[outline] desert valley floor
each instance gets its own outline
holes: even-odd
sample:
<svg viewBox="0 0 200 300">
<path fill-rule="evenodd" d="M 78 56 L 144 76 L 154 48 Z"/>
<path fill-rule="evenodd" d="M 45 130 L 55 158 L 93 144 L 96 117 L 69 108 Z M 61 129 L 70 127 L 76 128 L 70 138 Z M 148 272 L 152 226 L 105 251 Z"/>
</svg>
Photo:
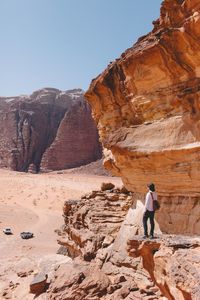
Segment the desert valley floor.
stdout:
<svg viewBox="0 0 200 300">
<path fill-rule="evenodd" d="M 72 174 L 65 172 L 55 172 L 44 174 L 34 174 L 14 172 L 15 171 L 0 170 L 0 184 L 1 188 L 0 201 L 0 289 L 1 299 L 23 299 L 25 300 L 34 299 L 34 295 L 29 294 L 29 285 L 34 275 L 40 270 L 46 270 L 51 275 L 51 268 L 56 268 L 56 265 L 70 259 L 66 256 L 56 254 L 59 247 L 55 230 L 60 228 L 64 223 L 62 215 L 62 209 L 64 201 L 68 199 L 75 199 L 83 194 L 95 189 L 99 189 L 102 182 L 112 182 L 117 186 L 121 186 L 121 179 L 115 177 L 78 174 Z M 19 233 L 23 231 L 30 231 L 34 233 L 34 238 L 27 240 L 22 240 Z M 9 227 L 13 230 L 13 235 L 7 236 L 2 231 L 4 227 Z"/>
</svg>

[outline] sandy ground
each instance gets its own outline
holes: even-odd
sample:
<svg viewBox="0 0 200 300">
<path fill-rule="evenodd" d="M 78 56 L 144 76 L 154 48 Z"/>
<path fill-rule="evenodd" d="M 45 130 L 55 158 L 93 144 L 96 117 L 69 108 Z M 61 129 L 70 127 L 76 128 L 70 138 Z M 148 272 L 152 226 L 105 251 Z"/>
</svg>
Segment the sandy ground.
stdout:
<svg viewBox="0 0 200 300">
<path fill-rule="evenodd" d="M 70 260 L 66 257 L 55 253 L 59 247 L 57 243 L 57 237 L 55 230 L 60 228 L 63 224 L 62 209 L 64 201 L 68 199 L 76 199 L 85 193 L 95 189 L 99 189 L 102 182 L 112 182 L 118 186 L 122 185 L 119 178 L 104 176 L 77 174 L 70 174 L 63 172 L 54 172 L 46 174 L 35 174 L 21 173 L 4 170 L 0 170 L 0 273 L 0 299 L 8 299 L 29 300 L 34 299 L 34 295 L 29 294 L 29 285 L 35 273 L 42 271 L 47 271 L 50 277 L 52 269 L 61 263 Z M 30 231 L 34 233 L 34 239 L 22 240 L 19 233 L 23 231 Z M 10 236 L 5 235 L 2 230 L 6 227 L 10 227 L 14 234 Z"/>
</svg>

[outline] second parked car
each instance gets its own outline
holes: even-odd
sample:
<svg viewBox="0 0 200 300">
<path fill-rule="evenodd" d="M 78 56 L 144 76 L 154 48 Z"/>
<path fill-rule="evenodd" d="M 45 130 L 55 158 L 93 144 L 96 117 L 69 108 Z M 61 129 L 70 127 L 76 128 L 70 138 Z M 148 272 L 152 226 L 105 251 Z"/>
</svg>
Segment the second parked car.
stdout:
<svg viewBox="0 0 200 300">
<path fill-rule="evenodd" d="M 20 234 L 22 239 L 26 239 L 33 238 L 33 233 L 29 232 L 21 232 Z"/>
</svg>

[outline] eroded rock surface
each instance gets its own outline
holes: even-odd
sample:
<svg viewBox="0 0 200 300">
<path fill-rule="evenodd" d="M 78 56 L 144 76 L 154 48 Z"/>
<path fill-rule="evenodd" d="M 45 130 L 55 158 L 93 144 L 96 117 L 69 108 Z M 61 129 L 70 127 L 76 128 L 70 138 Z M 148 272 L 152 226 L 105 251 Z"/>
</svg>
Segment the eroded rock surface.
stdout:
<svg viewBox="0 0 200 300">
<path fill-rule="evenodd" d="M 65 227 L 59 239 L 59 243 L 68 249 L 68 253 L 74 260 L 74 265 L 64 265 L 55 272 L 55 281 L 50 282 L 49 293 L 50 299 L 100 299 L 109 300 L 114 299 L 139 300 L 168 300 L 199 300 L 200 241 L 199 237 L 172 235 L 162 235 L 160 231 L 192 234 L 199 233 L 200 227 L 200 171 L 199 155 L 200 151 L 200 108 L 199 104 L 200 86 L 199 76 L 200 56 L 199 40 L 200 36 L 200 3 L 196 0 L 165 0 L 162 4 L 160 19 L 154 22 L 154 28 L 152 32 L 139 40 L 134 46 L 122 54 L 121 58 L 110 64 L 106 70 L 92 82 L 86 96 L 92 106 L 94 116 L 97 122 L 106 157 L 105 166 L 114 173 L 121 176 L 126 188 L 134 193 L 122 195 L 122 190 L 95 191 L 79 200 L 73 200 L 66 202 L 64 207 Z M 151 181 L 155 182 L 159 193 L 161 208 L 156 217 L 156 238 L 152 240 L 142 238 L 141 226 L 143 210 L 143 205 L 138 199 L 144 199 L 146 184 Z"/>
<path fill-rule="evenodd" d="M 199 46 L 200 32 L 200 2 L 196 0 L 165 0 L 162 4 L 160 18 L 154 22 L 154 28 L 151 33 L 139 39 L 135 45 L 123 53 L 120 58 L 110 64 L 104 72 L 92 81 L 89 89 L 85 95 L 92 107 L 93 114 L 97 122 L 101 140 L 105 150 L 105 166 L 115 174 L 121 176 L 125 185 L 129 190 L 144 194 L 147 182 L 155 182 L 158 191 L 162 209 L 158 215 L 158 220 L 163 231 L 171 233 L 199 233 L 200 229 L 200 159 L 200 50 Z"/>
<path fill-rule="evenodd" d="M 127 213 L 128 208 L 131 206 L 133 196 L 128 193 L 122 193 L 119 188 L 115 189 L 113 184 L 109 183 L 103 185 L 103 191 L 93 191 L 93 192 L 82 196 L 82 199 L 78 200 L 67 200 L 64 205 L 63 210 L 64 214 L 65 226 L 63 234 L 63 237 L 59 238 L 59 244 L 65 246 L 68 250 L 69 256 L 73 257 L 82 256 L 86 261 L 90 261 L 95 258 L 98 249 L 102 247 L 108 247 L 114 240 Z M 105 186 L 107 186 L 107 190 L 105 190 Z"/>
<path fill-rule="evenodd" d="M 165 296 L 170 300 L 177 299 L 183 300 L 186 299 L 199 300 L 200 288 L 199 282 L 200 278 L 200 239 L 183 236 L 161 236 L 160 238 L 153 240 L 155 241 L 149 240 L 145 241 L 140 238 L 135 238 L 128 240 L 128 252 L 131 257 L 142 257 L 144 267 L 149 273 L 153 280 Z"/>
<path fill-rule="evenodd" d="M 38 172 L 40 169 L 45 170 L 55 170 L 76 167 L 89 163 L 96 160 L 101 157 L 101 147 L 99 143 L 97 130 L 91 115 L 90 107 L 84 99 L 83 95 L 83 91 L 79 89 L 62 92 L 56 89 L 48 88 L 34 92 L 31 96 L 24 96 L 4 98 L 0 98 L 0 167 L 7 167 L 19 171 L 25 171 Z"/>
<path fill-rule="evenodd" d="M 99 191 L 94 191 L 78 200 L 70 200 L 65 203 L 64 208 L 65 226 L 60 234 L 59 243 L 67 249 L 68 253 L 73 259 L 73 263 L 62 264 L 56 271 L 51 281 L 48 291 L 49 299 L 69 299 L 117 300 L 119 299 L 134 300 L 138 299 L 143 300 L 173 300 L 177 299 L 184 300 L 198 300 L 199 293 L 200 247 L 200 237 L 193 237 L 173 235 L 162 235 L 156 223 L 156 239 L 142 239 L 141 225 L 143 210 L 143 205 L 139 202 L 135 205 L 133 195 L 123 188 L 112 188 L 111 190 Z"/>
<path fill-rule="evenodd" d="M 108 184 L 102 184 L 103 191 L 94 191 L 84 196 L 80 199 L 66 201 L 63 209 L 65 221 L 65 226 L 59 237 L 59 244 L 68 249 L 68 255 L 73 258 L 73 264 L 63 264 L 55 273 L 54 278 L 51 282 L 48 292 L 50 299 L 91 299 L 95 300 L 100 299 L 110 300 L 127 299 L 163 299 L 160 291 L 153 281 L 147 270 L 143 268 L 141 257 L 135 258 L 128 256 L 127 249 L 127 242 L 131 237 L 140 232 L 142 214 L 143 210 L 143 206 L 138 204 L 137 208 L 132 208 L 133 197 L 131 193 L 124 188 L 116 188 Z"/>
</svg>

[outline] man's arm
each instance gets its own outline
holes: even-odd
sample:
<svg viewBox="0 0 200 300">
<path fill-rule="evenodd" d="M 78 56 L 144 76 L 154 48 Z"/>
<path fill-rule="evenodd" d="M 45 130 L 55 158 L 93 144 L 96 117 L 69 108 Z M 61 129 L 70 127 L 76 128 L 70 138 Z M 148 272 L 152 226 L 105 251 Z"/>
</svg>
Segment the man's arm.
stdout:
<svg viewBox="0 0 200 300">
<path fill-rule="evenodd" d="M 145 205 L 145 213 L 147 210 L 148 205 L 149 207 L 150 196 L 149 198 L 149 193 L 146 194 Z"/>
</svg>

